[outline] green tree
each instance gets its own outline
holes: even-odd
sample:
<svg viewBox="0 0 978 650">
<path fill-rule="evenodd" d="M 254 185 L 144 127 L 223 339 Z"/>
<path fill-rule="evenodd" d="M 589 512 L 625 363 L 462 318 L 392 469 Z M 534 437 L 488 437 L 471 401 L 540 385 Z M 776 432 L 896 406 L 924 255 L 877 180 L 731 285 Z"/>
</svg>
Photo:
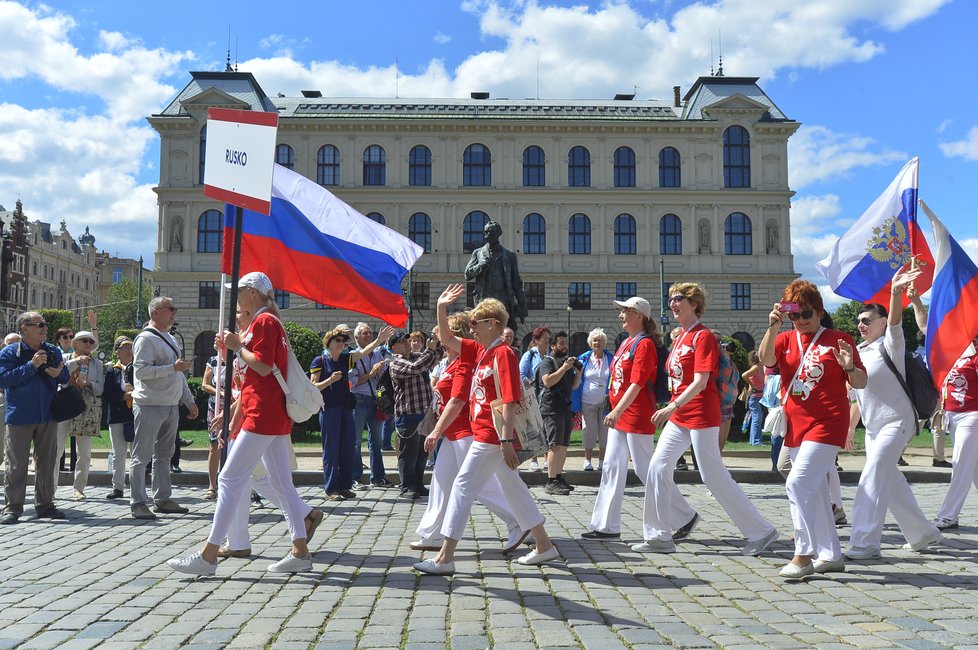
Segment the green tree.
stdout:
<svg viewBox="0 0 978 650">
<path fill-rule="evenodd" d="M 308 369 L 314 357 L 322 353 L 322 342 L 320 337 L 311 329 L 294 322 L 288 321 L 283 324 L 285 330 L 289 341 L 298 360 L 304 369 Z"/>
<path fill-rule="evenodd" d="M 57 345 L 56 337 L 58 329 L 65 327 L 71 328 L 74 332 L 75 324 L 75 313 L 69 310 L 51 309 L 43 309 L 39 312 L 48 325 L 47 334 L 47 340 L 53 344 Z"/>
<path fill-rule="evenodd" d="M 107 304 L 98 308 L 97 313 L 100 332 L 99 349 L 109 357 L 112 357 L 112 348 L 115 338 L 122 334 L 130 335 L 135 325 L 136 317 L 136 306 L 138 290 L 138 280 L 131 278 L 125 278 L 108 289 Z M 146 305 L 153 295 L 151 286 L 144 281 L 142 294 L 143 300 L 138 318 L 141 322 L 147 320 Z"/>
<path fill-rule="evenodd" d="M 840 306 L 832 315 L 834 328 L 849 334 L 858 341 L 860 337 L 858 329 L 858 316 L 863 310 L 863 303 L 853 300 Z M 902 317 L 902 327 L 907 347 L 910 351 L 916 348 L 917 335 L 919 331 L 912 307 L 908 307 L 904 311 Z"/>
</svg>

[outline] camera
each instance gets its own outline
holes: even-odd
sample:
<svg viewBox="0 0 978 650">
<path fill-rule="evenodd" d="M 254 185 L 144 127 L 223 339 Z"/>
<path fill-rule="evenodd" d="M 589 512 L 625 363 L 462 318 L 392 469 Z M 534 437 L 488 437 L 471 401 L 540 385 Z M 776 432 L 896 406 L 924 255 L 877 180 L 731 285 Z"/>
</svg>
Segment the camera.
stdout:
<svg viewBox="0 0 978 650">
<path fill-rule="evenodd" d="M 573 365 L 575 369 L 580 370 L 584 367 L 582 363 L 579 359 L 572 357 L 573 363 Z"/>
</svg>

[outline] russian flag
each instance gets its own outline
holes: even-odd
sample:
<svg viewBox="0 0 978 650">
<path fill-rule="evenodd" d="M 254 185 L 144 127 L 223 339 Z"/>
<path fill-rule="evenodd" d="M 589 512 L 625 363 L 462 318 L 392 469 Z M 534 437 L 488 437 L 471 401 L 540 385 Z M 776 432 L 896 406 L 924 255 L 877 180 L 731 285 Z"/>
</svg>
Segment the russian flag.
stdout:
<svg viewBox="0 0 978 650">
<path fill-rule="evenodd" d="M 936 243 L 936 261 L 934 278 L 931 291 L 926 340 L 927 361 L 938 389 L 942 387 L 946 376 L 954 364 L 978 334 L 978 268 L 969 256 L 951 236 L 944 225 L 921 200 L 921 206 L 931 221 Z"/>
<path fill-rule="evenodd" d="M 291 292 L 316 302 L 373 316 L 397 327 L 404 327 L 408 316 L 400 285 L 404 277 L 423 252 L 422 248 L 404 236 L 364 216 L 322 187 L 299 174 L 276 164 L 274 169 L 270 215 L 244 210 L 240 265 L 240 274 L 256 271 L 265 273 L 277 289 Z M 222 258 L 222 272 L 231 274 L 234 233 L 234 206 L 227 205 L 225 211 L 224 242 Z"/>
<path fill-rule="evenodd" d="M 923 294 L 931 285 L 934 269 L 934 261 L 925 238 L 917 225 L 918 158 L 914 157 L 904 167 L 888 187 L 836 243 L 830 255 L 816 264 L 816 270 L 825 277 L 836 294 L 866 303 L 889 304 L 890 282 L 898 269 L 910 263 L 912 257 L 916 257 L 922 271 L 915 283 L 918 294 Z M 909 305 L 909 299 L 904 296 L 904 306 Z"/>
</svg>

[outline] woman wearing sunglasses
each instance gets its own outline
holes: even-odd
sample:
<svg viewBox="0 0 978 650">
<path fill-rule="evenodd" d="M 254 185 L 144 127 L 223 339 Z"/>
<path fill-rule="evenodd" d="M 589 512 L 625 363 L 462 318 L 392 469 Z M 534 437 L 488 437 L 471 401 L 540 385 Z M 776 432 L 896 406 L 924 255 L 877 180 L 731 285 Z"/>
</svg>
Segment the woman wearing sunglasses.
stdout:
<svg viewBox="0 0 978 650">
<path fill-rule="evenodd" d="M 644 513 L 644 541 L 631 549 L 641 552 L 670 553 L 676 551 L 675 540 L 687 537 L 700 518 L 694 511 L 690 522 L 674 533 L 670 524 L 680 513 L 693 511 L 675 484 L 674 469 L 677 460 L 691 444 L 703 482 L 747 540 L 740 553 L 746 556 L 757 556 L 777 539 L 778 531 L 759 512 L 732 477 L 722 461 L 719 443 L 721 419 L 721 402 L 715 379 L 719 368 L 720 350 L 716 335 L 699 322 L 706 309 L 706 293 L 697 283 L 678 283 L 670 288 L 669 307 L 683 330 L 674 342 L 666 363 L 672 397 L 670 403 L 652 416 L 653 425 L 664 427 L 652 458 L 649 473 L 651 482 L 646 491 Z"/>
<path fill-rule="evenodd" d="M 790 579 L 799 579 L 817 572 L 844 571 L 844 564 L 828 493 L 828 472 L 833 469 L 836 455 L 844 447 L 849 421 L 848 384 L 857 389 L 866 387 L 867 376 L 851 336 L 843 332 L 823 327 L 820 322 L 824 312 L 822 297 L 813 283 L 797 279 L 785 288 L 781 303 L 776 303 L 769 315 L 769 326 L 758 349 L 760 360 L 766 367 L 779 366 L 783 383 L 784 405 L 787 427 L 784 446 L 788 448 L 792 465 L 786 485 L 794 528 L 795 554 L 791 562 L 781 569 L 780 576 Z M 786 316 L 795 330 L 778 333 Z"/>
</svg>

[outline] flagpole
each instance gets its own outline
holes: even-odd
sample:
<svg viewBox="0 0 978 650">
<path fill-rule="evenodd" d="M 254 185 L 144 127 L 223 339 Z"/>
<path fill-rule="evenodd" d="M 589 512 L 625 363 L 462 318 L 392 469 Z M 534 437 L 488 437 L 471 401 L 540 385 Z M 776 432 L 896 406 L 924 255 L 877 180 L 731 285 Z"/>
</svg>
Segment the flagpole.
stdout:
<svg viewBox="0 0 978 650">
<path fill-rule="evenodd" d="M 243 224 L 243 209 L 239 206 L 234 206 L 235 220 L 230 294 L 229 301 L 232 307 L 227 316 L 227 331 L 236 332 L 236 309 L 240 268 L 241 247 Z M 221 456 L 221 466 L 223 467 L 227 457 L 227 442 L 229 438 L 229 429 L 231 414 L 231 400 L 225 398 L 223 408 L 223 417 L 221 437 L 223 441 Z M 226 366 L 224 370 L 224 385 L 229 388 L 232 384 L 233 374 L 232 362 L 234 354 L 229 348 L 225 348 L 226 352 L 225 357 Z"/>
<path fill-rule="evenodd" d="M 222 371 L 224 365 L 222 357 L 218 354 L 216 357 L 216 367 L 214 372 L 215 386 L 215 413 L 219 412 L 223 413 L 223 397 L 221 391 L 222 386 L 224 385 Z M 226 301 L 225 286 L 227 282 L 227 275 L 222 272 L 219 288 L 220 292 L 219 311 L 219 317 L 217 327 L 219 333 L 225 318 L 226 308 Z M 207 422 L 208 429 L 211 422 Z"/>
</svg>

